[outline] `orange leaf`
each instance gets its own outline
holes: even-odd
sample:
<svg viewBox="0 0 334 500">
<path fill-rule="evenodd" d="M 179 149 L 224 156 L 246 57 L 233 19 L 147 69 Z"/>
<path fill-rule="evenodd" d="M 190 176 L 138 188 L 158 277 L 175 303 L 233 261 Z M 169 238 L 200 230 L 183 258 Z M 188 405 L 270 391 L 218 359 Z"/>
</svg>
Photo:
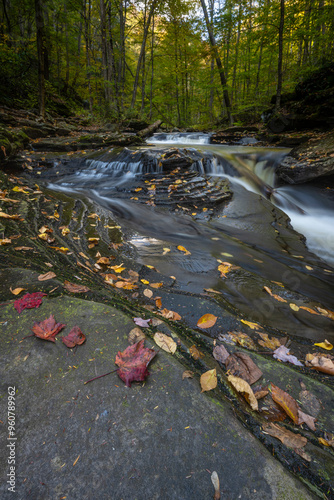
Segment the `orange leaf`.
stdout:
<svg viewBox="0 0 334 500">
<path fill-rule="evenodd" d="M 196 326 L 202 329 L 211 328 L 216 323 L 217 317 L 212 314 L 205 314 L 199 319 Z"/>
<path fill-rule="evenodd" d="M 269 387 L 271 394 L 273 400 L 282 408 L 295 424 L 298 424 L 299 420 L 298 409 L 298 405 L 294 398 L 292 398 L 289 394 L 282 390 L 278 387 L 271 383 Z"/>
</svg>

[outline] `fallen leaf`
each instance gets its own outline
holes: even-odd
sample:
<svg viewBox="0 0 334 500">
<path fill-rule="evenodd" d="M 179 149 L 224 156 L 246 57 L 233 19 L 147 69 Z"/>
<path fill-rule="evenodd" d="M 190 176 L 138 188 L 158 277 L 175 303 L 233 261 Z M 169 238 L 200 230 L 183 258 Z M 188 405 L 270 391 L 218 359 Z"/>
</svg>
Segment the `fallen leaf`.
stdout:
<svg viewBox="0 0 334 500">
<path fill-rule="evenodd" d="M 223 345 L 216 345 L 213 350 L 213 355 L 215 359 L 219 362 L 223 364 L 225 364 L 225 363 L 227 359 L 230 355 Z"/>
<path fill-rule="evenodd" d="M 273 400 L 282 408 L 295 424 L 298 424 L 299 419 L 298 412 L 299 408 L 297 403 L 294 398 L 293 398 L 287 393 L 278 387 L 271 383 L 269 387 L 271 394 Z"/>
<path fill-rule="evenodd" d="M 20 251 L 26 251 L 33 250 L 33 247 L 21 246 L 17 247 L 14 247 L 15 250 Z"/>
<path fill-rule="evenodd" d="M 194 374 L 195 373 L 189 370 L 185 370 L 182 375 L 182 380 L 184 380 L 186 378 L 193 378 Z"/>
<path fill-rule="evenodd" d="M 294 356 L 289 354 L 290 349 L 286 348 L 286 347 L 281 345 L 281 346 L 274 351 L 273 356 L 275 358 L 281 360 L 279 361 L 287 362 L 291 363 L 297 366 L 305 366 Z"/>
<path fill-rule="evenodd" d="M 69 234 L 70 231 L 68 227 L 64 226 L 66 227 L 62 227 L 61 229 L 61 233 L 63 236 L 67 236 L 65 235 Z"/>
<path fill-rule="evenodd" d="M 8 238 L 3 238 L 5 239 L 0 239 L 0 245 L 3 246 L 9 244 L 11 244 L 12 240 Z"/>
<path fill-rule="evenodd" d="M 189 350 L 190 353 L 193 358 L 193 359 L 197 360 L 201 358 L 204 358 L 204 354 L 200 351 L 199 351 L 195 345 L 194 345 L 190 347 Z"/>
<path fill-rule="evenodd" d="M 145 279 L 142 279 L 140 280 L 143 284 L 148 285 L 149 285 L 149 281 Z"/>
<path fill-rule="evenodd" d="M 152 349 L 144 348 L 144 339 L 128 347 L 122 352 L 117 352 L 115 363 L 119 368 L 117 371 L 118 376 L 124 381 L 127 387 L 131 387 L 131 383 L 134 381 L 144 381 L 149 374 L 147 366 L 157 353 Z"/>
<path fill-rule="evenodd" d="M 217 378 L 216 369 L 211 369 L 201 375 L 200 380 L 200 384 L 202 389 L 201 392 L 209 391 L 213 389 L 217 386 Z"/>
<path fill-rule="evenodd" d="M 333 345 L 326 339 L 321 343 L 315 343 L 314 346 L 317 346 L 327 350 L 331 350 L 333 349 Z"/>
<path fill-rule="evenodd" d="M 170 248 L 163 248 L 163 254 L 161 255 L 165 255 L 171 251 Z"/>
<path fill-rule="evenodd" d="M 211 288 L 204 288 L 204 291 L 210 293 L 216 294 L 220 294 L 221 295 L 222 293 Z"/>
<path fill-rule="evenodd" d="M 124 270 L 125 270 L 125 267 L 122 267 L 122 263 L 121 265 L 111 266 L 109 266 L 111 270 L 112 269 L 115 271 L 113 272 L 120 273 Z"/>
<path fill-rule="evenodd" d="M 169 309 L 164 308 L 163 310 L 158 313 L 160 314 L 167 319 L 170 319 L 174 321 L 179 320 L 181 320 L 181 316 L 177 313 L 173 311 L 167 310 Z"/>
<path fill-rule="evenodd" d="M 11 215 L 5 213 L 1 211 L 0 212 L 0 216 L 1 218 L 14 219 L 20 219 L 20 215 L 15 214 Z"/>
<path fill-rule="evenodd" d="M 52 247 L 54 246 L 50 247 L 50 248 L 55 249 L 55 250 L 65 254 L 69 251 L 69 249 L 65 247 Z"/>
<path fill-rule="evenodd" d="M 258 329 L 262 328 L 261 326 L 256 323 L 247 321 L 242 319 L 240 321 L 251 328 L 252 330 L 254 329 Z"/>
<path fill-rule="evenodd" d="M 159 309 L 161 309 L 162 305 L 161 297 L 157 297 L 155 300 L 156 307 Z"/>
<path fill-rule="evenodd" d="M 99 264 L 105 265 L 109 265 L 110 263 L 110 259 L 107 257 L 100 257 L 97 261 L 96 263 Z"/>
<path fill-rule="evenodd" d="M 151 283 L 150 286 L 155 289 L 157 289 L 163 286 L 163 283 Z"/>
<path fill-rule="evenodd" d="M 38 276 L 38 280 L 40 281 L 44 281 L 52 279 L 56 277 L 56 274 L 54 272 L 50 271 L 46 273 Z"/>
<path fill-rule="evenodd" d="M 15 186 L 15 187 L 11 189 L 15 192 L 21 192 L 25 194 L 29 194 L 29 191 L 25 190 L 23 187 Z"/>
<path fill-rule="evenodd" d="M 273 294 L 270 288 L 266 286 L 264 286 L 263 289 L 271 296 L 278 301 L 283 302 L 288 302 L 283 298 L 278 295 L 274 294 Z"/>
<path fill-rule="evenodd" d="M 151 319 L 148 319 L 146 320 L 139 317 L 138 317 L 133 318 L 133 319 L 136 325 L 140 326 L 141 327 L 149 327 L 150 325 Z"/>
<path fill-rule="evenodd" d="M 50 317 L 40 322 L 35 322 L 32 328 L 32 330 L 37 337 L 48 341 L 55 342 L 55 336 L 67 325 L 60 323 L 56 323 L 53 315 L 51 313 Z"/>
<path fill-rule="evenodd" d="M 228 332 L 228 333 L 230 337 L 233 341 L 241 346 L 251 350 L 257 351 L 257 348 L 254 342 L 247 334 L 240 332 Z"/>
<path fill-rule="evenodd" d="M 231 374 L 241 378 L 247 382 L 251 385 L 261 378 L 264 374 L 262 372 L 248 355 L 240 352 L 237 352 L 230 355 L 227 359 L 225 363 L 226 370 Z"/>
<path fill-rule="evenodd" d="M 304 447 L 307 443 L 307 438 L 282 427 L 277 424 L 271 423 L 269 424 L 265 423 L 262 427 L 265 432 L 270 435 L 278 439 L 286 446 L 293 449 L 299 449 Z"/>
<path fill-rule="evenodd" d="M 329 318 L 329 319 L 334 320 L 334 312 L 318 307 L 316 307 L 317 311 L 322 315 Z"/>
<path fill-rule="evenodd" d="M 309 354 L 307 354 L 306 357 L 306 365 L 324 373 L 331 375 L 334 375 L 334 364 L 333 360 L 325 356 Z"/>
<path fill-rule="evenodd" d="M 298 418 L 299 416 L 298 424 L 301 425 L 302 423 L 306 423 L 309 428 L 314 431 L 316 430 L 315 424 L 316 418 L 303 412 L 299 409 L 298 412 Z"/>
<path fill-rule="evenodd" d="M 10 286 L 10 289 L 11 293 L 15 295 L 19 295 L 21 292 L 25 290 L 24 288 L 20 288 L 20 287 L 13 289 Z"/>
<path fill-rule="evenodd" d="M 84 343 L 86 339 L 85 335 L 83 334 L 81 330 L 78 326 L 74 326 L 66 337 L 62 337 L 61 339 L 62 341 L 67 347 L 72 348 L 76 346 L 76 345 L 80 345 Z"/>
<path fill-rule="evenodd" d="M 129 344 L 134 344 L 146 338 L 146 337 L 143 331 L 138 327 L 134 327 L 129 333 L 128 338 Z"/>
<path fill-rule="evenodd" d="M 98 237 L 89 237 L 88 240 L 90 242 L 96 244 L 99 242 L 100 238 Z"/>
<path fill-rule="evenodd" d="M 294 303 L 290 303 L 289 305 L 292 310 L 297 312 L 298 310 L 299 312 L 299 306 L 298 306 L 295 304 Z"/>
<path fill-rule="evenodd" d="M 86 286 L 78 284 L 71 283 L 67 281 L 65 281 L 64 284 L 64 288 L 68 291 L 74 293 L 82 293 L 90 291 L 90 289 Z"/>
<path fill-rule="evenodd" d="M 280 340 L 274 337 L 273 337 L 270 339 L 268 335 L 268 334 L 262 332 L 258 332 L 258 333 L 262 339 L 263 340 L 259 340 L 258 342 L 261 346 L 274 350 L 281 346 Z"/>
<path fill-rule="evenodd" d="M 153 295 L 153 294 L 152 290 L 148 289 L 145 289 L 143 292 L 144 296 L 149 297 L 147 298 L 151 298 Z"/>
<path fill-rule="evenodd" d="M 218 266 L 218 270 L 221 272 L 220 277 L 226 277 L 227 273 L 234 267 L 233 265 L 227 262 L 224 262 Z"/>
<path fill-rule="evenodd" d="M 269 391 L 267 389 L 263 389 L 255 391 L 255 389 L 253 390 L 254 394 L 257 400 L 259 400 L 265 397 L 269 394 Z"/>
<path fill-rule="evenodd" d="M 25 294 L 22 298 L 19 299 L 14 302 L 14 306 L 18 312 L 19 314 L 25 309 L 35 308 L 39 307 L 42 303 L 42 298 L 48 294 L 41 292 L 36 292 L 31 294 L 29 293 Z"/>
<path fill-rule="evenodd" d="M 192 253 L 190 252 L 184 247 L 180 245 L 176 247 L 178 248 L 177 249 L 180 251 L 184 252 L 186 256 L 187 255 L 189 255 Z"/>
<path fill-rule="evenodd" d="M 304 306 L 300 306 L 300 309 L 305 310 L 310 313 L 312 314 L 319 315 L 320 313 L 310 308 Z"/>
<path fill-rule="evenodd" d="M 244 397 L 251 407 L 254 410 L 258 411 L 258 402 L 250 386 L 246 381 L 241 378 L 237 377 L 233 375 L 229 375 L 228 380 L 238 393 L 239 392 Z"/>
<path fill-rule="evenodd" d="M 202 329 L 211 328 L 216 323 L 217 319 L 217 317 L 212 314 L 208 314 L 210 313 L 203 315 L 197 322 L 197 327 L 201 328 Z"/>
<path fill-rule="evenodd" d="M 175 341 L 170 337 L 160 332 L 156 332 L 153 338 L 156 343 L 160 348 L 169 353 L 173 354 L 175 353 L 177 349 L 177 345 Z"/>
<path fill-rule="evenodd" d="M 80 457 L 80 453 L 79 455 L 76 459 L 73 464 L 74 467 L 78 461 Z"/>
</svg>

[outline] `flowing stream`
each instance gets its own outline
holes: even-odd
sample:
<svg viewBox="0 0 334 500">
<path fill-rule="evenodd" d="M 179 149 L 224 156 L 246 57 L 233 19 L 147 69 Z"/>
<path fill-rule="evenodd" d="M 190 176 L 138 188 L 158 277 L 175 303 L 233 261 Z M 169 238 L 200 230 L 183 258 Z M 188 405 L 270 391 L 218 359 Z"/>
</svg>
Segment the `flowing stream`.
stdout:
<svg viewBox="0 0 334 500">
<path fill-rule="evenodd" d="M 263 292 L 263 285 L 270 286 L 275 292 L 279 291 L 287 303 L 299 301 L 299 305 L 333 308 L 334 227 L 333 222 L 334 206 L 319 188 L 309 185 L 279 186 L 275 176 L 275 167 L 289 150 L 239 146 L 209 145 L 209 134 L 156 134 L 147 141 L 147 146 L 138 149 L 110 150 L 96 152 L 83 158 L 70 160 L 47 173 L 48 188 L 76 197 L 86 197 L 113 216 L 121 224 L 124 238 L 136 250 L 136 261 L 155 266 L 165 276 L 175 276 L 179 291 L 198 293 L 212 286 L 222 294 L 224 300 L 243 313 L 298 335 L 314 336 L 314 329 L 327 332 L 327 337 L 333 336 L 332 326 L 325 323 L 317 324 L 317 316 L 298 318 L 290 311 L 282 310 L 280 303 L 271 306 L 272 299 Z M 191 209 L 175 205 L 173 210 L 166 206 L 152 203 L 153 198 L 140 198 L 145 191 L 149 197 L 148 185 L 171 178 L 170 183 L 176 180 L 172 172 L 165 172 L 159 157 L 163 158 L 173 147 L 190 155 L 202 154 L 191 166 L 192 182 L 212 182 L 217 192 L 222 180 L 227 179 L 233 193 L 230 200 L 216 207 Z M 216 261 L 232 263 L 239 270 L 231 274 L 231 279 L 219 279 Z M 176 249 L 180 244 L 191 253 L 186 255 Z M 185 192 L 185 198 L 193 196 L 191 189 Z M 212 196 L 209 189 L 206 194 L 209 203 Z"/>
</svg>

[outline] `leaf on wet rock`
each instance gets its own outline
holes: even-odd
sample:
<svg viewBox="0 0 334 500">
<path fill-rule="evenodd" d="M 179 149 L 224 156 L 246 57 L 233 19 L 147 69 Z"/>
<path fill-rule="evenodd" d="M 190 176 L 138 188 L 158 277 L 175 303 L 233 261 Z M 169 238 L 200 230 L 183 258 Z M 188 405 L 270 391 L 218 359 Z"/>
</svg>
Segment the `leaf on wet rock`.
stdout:
<svg viewBox="0 0 334 500">
<path fill-rule="evenodd" d="M 263 328 L 258 324 L 253 322 L 250 322 L 246 320 L 241 319 L 240 321 L 249 327 L 253 330 L 254 329 L 259 329 Z"/>
<path fill-rule="evenodd" d="M 213 350 L 213 355 L 215 359 L 219 362 L 223 364 L 225 364 L 225 363 L 227 359 L 230 355 L 229 353 L 223 345 L 216 345 Z"/>
<path fill-rule="evenodd" d="M 55 336 L 67 325 L 60 323 L 56 323 L 53 315 L 51 313 L 50 317 L 41 322 L 37 322 L 33 325 L 32 330 L 36 337 L 53 342 L 55 342 Z"/>
<path fill-rule="evenodd" d="M 139 327 L 134 327 L 129 333 L 128 338 L 129 344 L 133 344 L 138 342 L 141 340 L 145 339 L 146 337 L 144 333 Z"/>
<path fill-rule="evenodd" d="M 182 380 L 186 379 L 187 378 L 193 378 L 194 374 L 195 373 L 189 370 L 185 370 L 182 375 Z"/>
<path fill-rule="evenodd" d="M 102 265 L 109 265 L 110 263 L 110 259 L 107 257 L 100 257 L 97 261 L 96 263 Z"/>
<path fill-rule="evenodd" d="M 210 293 L 222 295 L 223 294 L 219 291 L 215 290 L 211 288 L 204 288 L 204 291 L 208 293 Z"/>
<path fill-rule="evenodd" d="M 20 288 L 20 287 L 14 289 L 13 290 L 11 286 L 10 289 L 11 293 L 15 295 L 16 296 L 20 294 L 21 292 L 25 290 L 24 288 Z"/>
<path fill-rule="evenodd" d="M 14 302 L 14 306 L 18 312 L 19 313 L 20 313 L 25 309 L 35 308 L 39 307 L 42 303 L 42 298 L 48 294 L 41 292 L 36 292 L 31 294 L 29 293 L 25 294 L 22 298 L 19 299 Z"/>
<path fill-rule="evenodd" d="M 305 306 L 300 306 L 300 309 L 305 310 L 311 314 L 317 315 L 321 314 L 319 312 L 315 311 L 315 310 Z"/>
<path fill-rule="evenodd" d="M 299 449 L 304 447 L 307 443 L 307 438 L 296 433 L 294 433 L 285 428 L 273 423 L 268 423 L 270 424 L 265 423 L 262 427 L 264 432 L 280 440 L 283 444 L 289 448 L 295 449 Z"/>
<path fill-rule="evenodd" d="M 283 302 L 288 302 L 285 299 L 276 294 L 273 294 L 270 288 L 266 286 L 264 286 L 263 289 L 271 296 L 278 301 Z"/>
<path fill-rule="evenodd" d="M 160 348 L 169 353 L 173 354 L 175 353 L 177 349 L 177 345 L 175 341 L 170 337 L 160 332 L 156 332 L 153 338 L 156 343 Z"/>
<path fill-rule="evenodd" d="M 151 319 L 146 319 L 148 320 L 138 317 L 133 318 L 133 319 L 136 325 L 137 325 L 144 328 L 150 326 Z"/>
<path fill-rule="evenodd" d="M 289 304 L 289 305 L 292 310 L 296 312 L 298 312 L 300 308 L 296 304 L 292 303 Z"/>
<path fill-rule="evenodd" d="M 239 377 L 237 377 L 233 375 L 229 375 L 228 380 L 238 393 L 240 393 L 246 400 L 253 410 L 259 411 L 258 410 L 258 402 L 250 386 L 246 381 Z"/>
<path fill-rule="evenodd" d="M 184 252 L 185 255 L 189 255 L 192 253 L 190 252 L 184 247 L 180 245 L 176 247 L 178 248 L 177 249 L 180 251 Z"/>
<path fill-rule="evenodd" d="M 210 328 L 215 325 L 216 321 L 217 321 L 217 317 L 212 314 L 208 314 L 210 313 L 203 315 L 197 322 L 197 327 L 201 328 L 202 329 Z"/>
<path fill-rule="evenodd" d="M 316 429 L 315 424 L 316 418 L 303 412 L 299 409 L 298 411 L 299 421 L 298 419 L 298 424 L 300 425 L 304 423 L 312 430 L 315 431 Z"/>
<path fill-rule="evenodd" d="M 121 273 L 124 269 L 125 271 L 125 267 L 122 267 L 122 263 L 121 265 L 109 266 L 110 269 L 114 270 L 115 273 Z"/>
<path fill-rule="evenodd" d="M 52 279 L 56 277 L 56 274 L 54 272 L 50 271 L 44 274 L 39 275 L 38 278 L 39 281 L 46 281 Z"/>
<path fill-rule="evenodd" d="M 322 355 L 319 353 L 315 354 L 307 354 L 306 357 L 306 366 L 311 367 L 319 371 L 330 375 L 334 375 L 334 365 L 333 358 L 328 355 Z"/>
<path fill-rule="evenodd" d="M 0 217 L 2 218 L 18 220 L 18 219 L 22 220 L 24 220 L 20 218 L 20 215 L 14 214 L 11 215 L 3 212 L 1 210 L 0 213 Z"/>
<path fill-rule="evenodd" d="M 228 332 L 229 335 L 232 341 L 245 348 L 252 350 L 257 351 L 257 348 L 254 342 L 247 334 L 241 332 L 237 332 L 233 331 L 235 332 Z"/>
<path fill-rule="evenodd" d="M 168 247 L 164 248 L 163 249 L 163 254 L 161 255 L 165 255 L 171 251 L 170 248 L 166 248 Z"/>
<path fill-rule="evenodd" d="M 271 383 L 269 387 L 271 394 L 272 398 L 285 412 L 291 419 L 297 425 L 299 421 L 298 409 L 299 411 L 298 405 L 295 399 L 277 386 Z"/>
<path fill-rule="evenodd" d="M 247 382 L 251 385 L 257 381 L 263 376 L 262 372 L 248 355 L 244 353 L 236 352 L 228 357 L 225 363 L 226 369 L 230 374 L 241 378 Z"/>
<path fill-rule="evenodd" d="M 70 332 L 66 337 L 62 337 L 61 339 L 62 341 L 67 347 L 72 348 L 76 346 L 76 345 L 80 345 L 84 343 L 86 339 L 85 335 L 82 332 L 80 328 L 77 325 L 72 328 Z"/>
<path fill-rule="evenodd" d="M 57 247 L 51 246 L 53 247 L 49 247 L 51 248 L 62 253 L 67 254 L 67 253 L 69 250 L 69 248 L 63 247 Z"/>
<path fill-rule="evenodd" d="M 118 376 L 124 381 L 127 387 L 131 387 L 131 383 L 134 381 L 144 381 L 149 374 L 147 367 L 152 359 L 154 358 L 157 353 L 152 349 L 144 348 L 144 339 L 128 347 L 122 352 L 119 351 L 116 356 L 115 363 L 119 368 L 117 371 Z"/>
<path fill-rule="evenodd" d="M 258 342 L 261 346 L 274 350 L 280 347 L 281 345 L 280 340 L 274 337 L 273 337 L 270 339 L 268 335 L 268 334 L 262 332 L 258 332 L 257 331 L 258 335 L 263 339 L 258 341 Z"/>
<path fill-rule="evenodd" d="M 203 358 L 204 358 L 205 355 L 194 345 L 190 347 L 189 350 L 190 353 L 193 358 L 193 359 L 197 360 Z"/>
<path fill-rule="evenodd" d="M 143 291 L 143 295 L 147 297 L 147 298 L 151 298 L 153 295 L 153 294 L 152 290 L 148 289 L 146 289 Z"/>
<path fill-rule="evenodd" d="M 290 349 L 286 348 L 286 347 L 282 345 L 274 351 L 273 356 L 275 358 L 281 361 L 291 363 L 297 366 L 304 366 L 296 357 L 296 356 L 289 354 Z"/>
<path fill-rule="evenodd" d="M 324 309 L 325 308 L 316 307 L 317 311 L 322 315 L 332 320 L 334 320 L 334 312 Z"/>
<path fill-rule="evenodd" d="M 68 291 L 74 293 L 84 293 L 90 291 L 90 289 L 86 286 L 79 284 L 70 283 L 69 281 L 65 281 L 64 284 L 64 288 Z"/>
<path fill-rule="evenodd" d="M 158 313 L 160 314 L 167 319 L 169 319 L 175 321 L 180 320 L 182 319 L 180 315 L 176 312 L 168 310 L 169 309 L 164 308 L 163 310 Z"/>
<path fill-rule="evenodd" d="M 217 378 L 216 369 L 212 369 L 202 374 L 200 378 L 201 392 L 209 391 L 213 389 L 217 386 Z"/>
<path fill-rule="evenodd" d="M 163 283 L 151 283 L 150 286 L 155 289 L 161 288 L 163 285 Z"/>
<path fill-rule="evenodd" d="M 2 246 L 6 245 L 11 244 L 12 240 L 8 238 L 3 238 L 5 239 L 0 239 L 0 245 Z"/>
<path fill-rule="evenodd" d="M 323 342 L 319 343 L 315 343 L 314 346 L 317 346 L 327 350 L 332 350 L 333 348 L 333 346 L 326 338 Z"/>
</svg>

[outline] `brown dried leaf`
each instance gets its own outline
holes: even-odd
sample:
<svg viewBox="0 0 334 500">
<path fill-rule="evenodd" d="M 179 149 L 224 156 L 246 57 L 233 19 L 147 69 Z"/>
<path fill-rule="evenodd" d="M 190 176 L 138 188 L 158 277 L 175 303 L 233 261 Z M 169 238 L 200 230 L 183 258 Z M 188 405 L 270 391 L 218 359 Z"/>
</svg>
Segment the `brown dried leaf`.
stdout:
<svg viewBox="0 0 334 500">
<path fill-rule="evenodd" d="M 194 374 L 195 373 L 189 370 L 187 370 L 183 372 L 182 376 L 182 380 L 184 380 L 186 378 L 193 378 Z"/>
<path fill-rule="evenodd" d="M 213 355 L 216 360 L 223 364 L 225 364 L 225 363 L 227 359 L 230 355 L 223 345 L 218 345 L 214 347 L 213 351 Z"/>
<path fill-rule="evenodd" d="M 146 338 L 145 334 L 143 332 L 139 327 L 135 327 L 129 332 L 128 339 L 130 345 L 134 344 Z"/>
<path fill-rule="evenodd" d="M 299 434 L 294 433 L 282 427 L 277 424 L 272 423 L 268 424 L 266 423 L 262 425 L 264 432 L 278 439 L 286 446 L 293 449 L 299 449 L 304 447 L 307 443 L 307 439 Z"/>
<path fill-rule="evenodd" d="M 110 263 L 110 259 L 107 257 L 100 257 L 97 261 L 96 263 L 98 264 L 105 265 L 109 265 Z"/>
<path fill-rule="evenodd" d="M 70 283 L 69 281 L 65 281 L 64 284 L 64 288 L 68 291 L 74 293 L 82 293 L 90 291 L 90 289 L 86 286 L 78 284 Z"/>
<path fill-rule="evenodd" d="M 197 322 L 197 327 L 201 328 L 202 329 L 211 328 L 216 323 L 217 319 L 217 317 L 212 314 L 208 314 L 210 313 L 203 315 Z"/>
<path fill-rule="evenodd" d="M 226 368 L 231 374 L 241 378 L 247 382 L 251 385 L 261 378 L 264 374 L 262 372 L 253 361 L 247 354 L 243 353 L 236 352 L 228 357 L 225 364 Z"/>
<path fill-rule="evenodd" d="M 294 398 L 284 391 L 278 387 L 271 383 L 269 387 L 271 394 L 273 400 L 282 408 L 295 424 L 298 424 L 299 420 L 298 409 L 299 411 L 298 405 Z"/>
<path fill-rule="evenodd" d="M 189 350 L 190 353 L 193 358 L 193 359 L 197 360 L 201 358 L 204 358 L 204 354 L 200 351 L 199 351 L 195 345 L 194 345 L 190 347 Z"/>
<path fill-rule="evenodd" d="M 257 348 L 254 342 L 247 334 L 240 332 L 228 332 L 228 333 L 233 341 L 241 346 L 251 350 L 257 351 Z"/>
<path fill-rule="evenodd" d="M 299 421 L 298 419 L 298 424 L 301 425 L 302 423 L 306 423 L 309 428 L 314 431 L 316 430 L 315 424 L 316 418 L 303 412 L 299 409 L 298 411 Z"/>
<path fill-rule="evenodd" d="M 281 346 L 280 340 L 274 337 L 273 337 L 270 339 L 268 335 L 268 334 L 261 332 L 257 332 L 260 336 L 263 339 L 258 341 L 258 342 L 261 346 L 274 350 Z"/>
<path fill-rule="evenodd" d="M 211 369 L 201 375 L 200 380 L 201 388 L 202 388 L 201 392 L 209 391 L 213 389 L 217 386 L 217 378 L 216 369 Z"/>
<path fill-rule="evenodd" d="M 175 353 L 177 349 L 177 345 L 175 341 L 170 337 L 160 332 L 156 332 L 153 338 L 156 343 L 160 348 L 169 353 L 173 354 Z"/>
<path fill-rule="evenodd" d="M 167 319 L 170 319 L 174 321 L 179 320 L 181 320 L 181 316 L 177 313 L 173 311 L 167 310 L 169 309 L 164 308 L 161 312 L 160 310 L 160 314 Z"/>
<path fill-rule="evenodd" d="M 50 271 L 46 273 L 38 276 L 38 280 L 40 281 L 44 281 L 52 279 L 56 277 L 56 274 L 54 272 Z"/>
<path fill-rule="evenodd" d="M 11 286 L 10 289 L 11 293 L 17 296 L 18 295 L 23 291 L 26 289 L 24 288 L 19 288 L 19 287 L 14 289 L 13 290 Z"/>
<path fill-rule="evenodd" d="M 150 298 L 154 295 L 153 294 L 152 290 L 148 289 L 144 289 L 143 294 L 148 298 Z"/>
<path fill-rule="evenodd" d="M 334 375 L 334 362 L 329 358 L 323 355 L 319 355 L 307 354 L 306 357 L 306 366 L 311 367 L 319 371 L 330 375 Z"/>
<path fill-rule="evenodd" d="M 250 386 L 246 381 L 241 378 L 232 375 L 228 375 L 228 380 L 231 384 L 236 390 L 238 392 L 243 396 L 250 405 L 252 409 L 258 411 L 258 402 Z"/>
</svg>

